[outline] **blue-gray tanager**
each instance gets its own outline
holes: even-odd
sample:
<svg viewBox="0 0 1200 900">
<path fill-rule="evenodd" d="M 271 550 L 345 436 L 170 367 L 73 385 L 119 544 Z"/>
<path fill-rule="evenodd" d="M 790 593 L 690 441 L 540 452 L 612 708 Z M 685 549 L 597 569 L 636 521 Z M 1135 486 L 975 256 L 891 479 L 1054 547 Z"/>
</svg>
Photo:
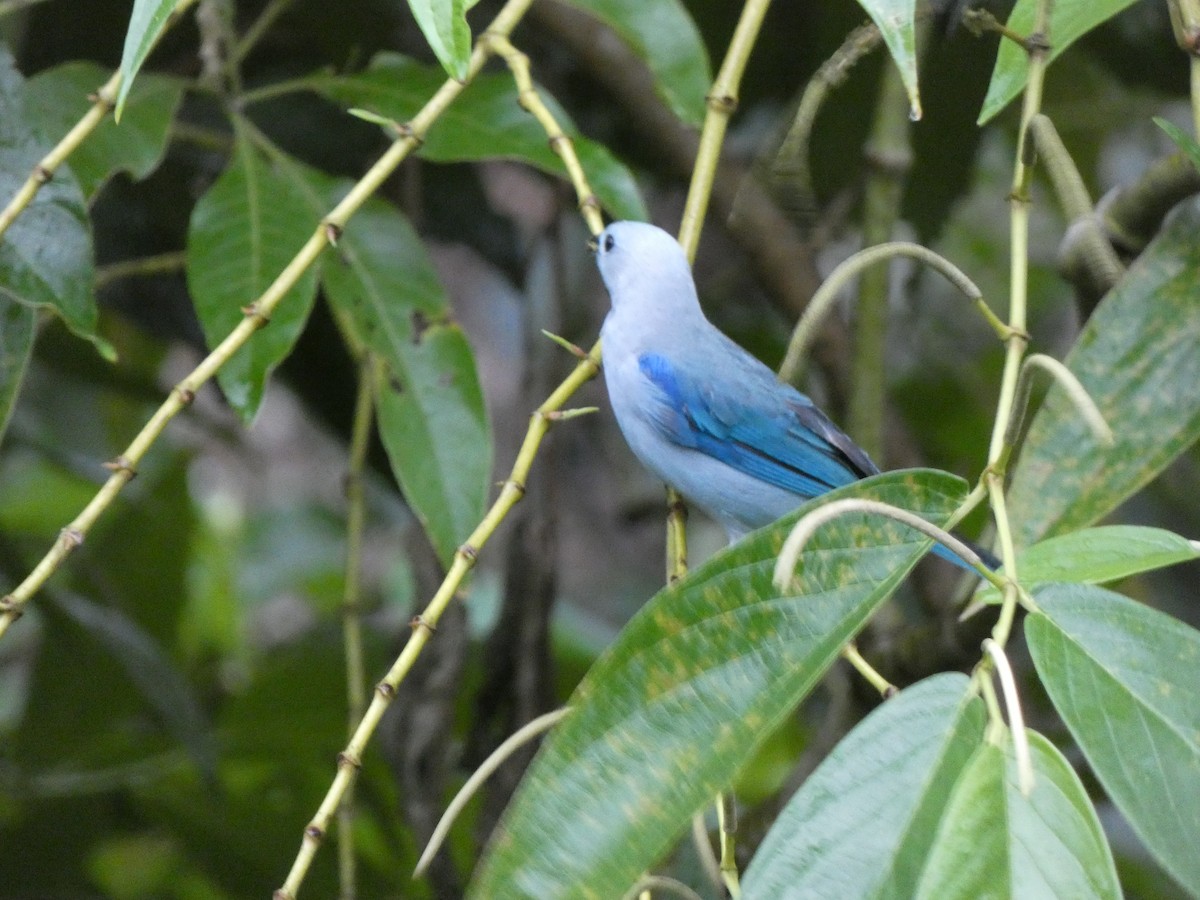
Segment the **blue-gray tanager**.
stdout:
<svg viewBox="0 0 1200 900">
<path fill-rule="evenodd" d="M 596 239 L 596 260 L 613 305 L 602 327 L 603 369 L 613 410 L 626 440 L 641 463 L 723 526 L 731 542 L 791 511 L 806 500 L 879 472 L 873 460 L 804 395 L 778 379 L 774 373 L 714 327 L 701 310 L 688 259 L 674 237 L 653 225 L 615 221 Z M 938 546 L 946 557 L 965 564 Z"/>
</svg>

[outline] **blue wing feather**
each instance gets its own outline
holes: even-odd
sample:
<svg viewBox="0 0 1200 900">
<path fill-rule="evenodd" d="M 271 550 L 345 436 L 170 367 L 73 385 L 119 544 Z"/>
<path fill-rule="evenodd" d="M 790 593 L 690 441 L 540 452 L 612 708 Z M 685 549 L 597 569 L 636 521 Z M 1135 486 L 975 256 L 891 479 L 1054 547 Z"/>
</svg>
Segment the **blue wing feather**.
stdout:
<svg viewBox="0 0 1200 900">
<path fill-rule="evenodd" d="M 738 348 L 738 354 L 724 356 L 726 363 L 738 367 L 737 373 L 722 372 L 720 378 L 711 378 L 677 365 L 657 353 L 639 356 L 639 370 L 657 389 L 646 411 L 664 435 L 679 445 L 695 449 L 753 477 L 793 493 L 802 498 L 812 497 L 879 472 L 873 461 L 803 395 L 778 381 L 770 371 Z"/>
</svg>

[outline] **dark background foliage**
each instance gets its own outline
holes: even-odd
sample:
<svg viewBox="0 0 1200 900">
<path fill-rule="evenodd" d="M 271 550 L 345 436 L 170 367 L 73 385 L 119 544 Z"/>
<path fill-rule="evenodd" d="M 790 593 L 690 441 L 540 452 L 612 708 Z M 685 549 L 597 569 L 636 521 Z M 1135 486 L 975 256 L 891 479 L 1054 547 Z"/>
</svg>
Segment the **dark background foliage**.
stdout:
<svg viewBox="0 0 1200 900">
<path fill-rule="evenodd" d="M 260 897 L 277 887 L 330 778 L 346 729 L 340 605 L 345 534 L 342 486 L 358 371 L 323 294 L 248 428 L 213 386 L 169 429 L 126 492 L 0 647 L 0 896 Z M 356 796 L 361 896 L 457 896 L 531 754 L 521 754 L 492 780 L 426 881 L 410 882 L 410 868 L 452 789 L 517 725 L 559 704 L 633 611 L 663 583 L 662 488 L 636 466 L 615 429 L 599 382 L 576 398 L 602 412 L 555 427 L 535 465 L 526 498 L 489 547 L 461 605 L 453 605 L 370 750 Z M 163 395 L 203 354 L 206 341 L 180 261 L 130 275 L 114 265 L 184 250 L 193 209 L 226 167 L 232 144 L 228 87 L 210 84 L 183 93 L 162 162 L 140 181 L 118 173 L 90 199 L 102 336 L 120 352 L 116 365 L 46 316 L 0 452 L 0 583 L 17 583 L 103 480 L 101 462 L 118 455 Z M 751 60 L 695 271 L 712 320 L 771 365 L 778 364 L 796 313 L 822 274 L 861 242 L 863 186 L 878 162 L 865 150 L 886 59 L 878 52 L 856 66 L 820 110 L 811 149 L 813 204 L 784 234 L 760 231 L 762 197 L 741 188 L 763 165 L 803 86 L 864 16 L 848 2 L 776 3 Z M 607 308 L 567 185 L 516 162 L 439 163 L 413 158 L 380 191 L 419 231 L 474 353 L 495 443 L 493 482 L 506 476 L 531 412 L 574 362 L 539 333 L 543 328 L 588 347 Z M 1007 281 L 1007 190 L 1015 127 L 1012 110 L 984 130 L 974 124 L 994 61 L 996 37 L 973 38 L 953 7 L 934 15 L 921 65 L 925 117 L 911 128 L 911 165 L 904 174 L 900 234 L 941 249 L 999 299 Z M 885 467 L 930 465 L 975 478 L 984 460 L 1003 348 L 936 277 L 898 265 L 891 279 Z M 1187 70 L 1162 4 L 1141 2 L 1092 33 L 1055 64 L 1045 102 L 1095 197 L 1136 176 L 1171 146 L 1149 117 L 1188 121 Z M 635 55 L 598 38 L 577 10 L 541 1 L 513 39 L 533 59 L 534 75 L 581 129 L 635 171 L 653 221 L 677 225 L 691 163 L 686 128 L 665 118 Z M 435 62 L 403 2 L 296 0 L 244 59 L 239 78 L 247 91 L 330 68 L 358 72 L 381 50 Z M 365 583 L 368 677 L 384 671 L 442 574 L 437 554 L 397 490 L 384 448 L 375 438 L 369 458 Z M 896 684 L 974 663 L 991 617 L 956 623 L 953 571 L 931 562 L 871 624 L 862 651 Z M 742 847 L 749 853 L 797 783 L 878 699 L 838 666 L 742 776 Z M 0 19 L 0 30 L 27 80 L 70 61 L 92 61 L 108 72 L 118 63 L 131 5 L 123 0 L 49 0 Z M 327 175 L 357 178 L 387 144 L 379 128 L 310 93 L 289 93 L 244 109 L 250 121 L 282 149 Z M 1045 184 L 1035 186 L 1031 331 L 1035 348 L 1061 357 L 1096 303 L 1054 269 L 1064 223 Z M 1200 462 L 1192 447 L 1112 517 L 1200 534 Z M 855 384 L 847 312 L 828 327 L 808 379 L 808 390 L 842 422 Z M 1121 591 L 1197 625 L 1198 562 L 1125 581 Z M 1109 804 L 1100 806 L 1130 896 L 1170 897 L 1174 891 Z M 199 76 L 198 33 L 190 17 L 165 37 L 148 70 L 189 79 Z M 721 59 L 739 8 L 713 0 L 686 2 L 714 61 Z M 1054 738 L 1065 737 L 1018 646 L 1031 720 Z M 336 853 L 324 850 L 305 888 L 314 897 L 335 893 Z M 697 516 L 691 520 L 692 558 L 709 556 L 723 539 Z M 255 22 L 266 3 L 242 2 L 234 9 L 238 34 Z M 483 0 L 470 21 L 484 23 L 499 5 Z M 695 866 L 685 849 L 673 865 L 687 877 Z"/>
</svg>

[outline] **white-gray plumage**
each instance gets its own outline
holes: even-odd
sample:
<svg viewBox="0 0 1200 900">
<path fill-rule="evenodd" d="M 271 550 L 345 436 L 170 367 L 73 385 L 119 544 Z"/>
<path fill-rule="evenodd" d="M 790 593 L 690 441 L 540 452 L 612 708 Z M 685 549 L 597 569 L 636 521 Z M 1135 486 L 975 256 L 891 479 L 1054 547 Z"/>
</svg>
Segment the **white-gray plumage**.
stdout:
<svg viewBox="0 0 1200 900">
<path fill-rule="evenodd" d="M 802 394 L 777 379 L 773 372 L 716 329 L 702 313 L 688 260 L 675 239 L 655 226 L 631 222 L 615 222 L 597 238 L 597 263 L 613 304 L 602 328 L 603 366 L 612 407 L 628 444 L 643 464 L 725 527 L 731 541 L 786 514 L 805 500 L 878 471 L 870 459 Z"/>
</svg>

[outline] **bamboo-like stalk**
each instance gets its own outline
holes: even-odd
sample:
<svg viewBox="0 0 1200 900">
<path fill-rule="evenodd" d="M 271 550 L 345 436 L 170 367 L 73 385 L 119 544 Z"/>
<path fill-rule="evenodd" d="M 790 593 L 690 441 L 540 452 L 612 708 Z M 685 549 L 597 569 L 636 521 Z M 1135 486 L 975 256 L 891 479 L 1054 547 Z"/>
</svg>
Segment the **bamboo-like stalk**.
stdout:
<svg viewBox="0 0 1200 900">
<path fill-rule="evenodd" d="M 862 238 L 864 249 L 891 241 L 900 215 L 900 206 L 913 158 L 908 96 L 897 65 L 887 64 L 884 69 L 871 132 L 864 150 L 868 171 L 864 193 Z M 874 459 L 883 461 L 886 393 L 886 340 L 889 305 L 890 267 L 879 267 L 865 270 L 860 278 L 854 330 L 853 381 L 848 413 L 848 434 Z M 918 44 L 923 43 L 930 19 L 925 18 L 918 29 Z"/>
<path fill-rule="evenodd" d="M 698 151 L 679 232 L 679 241 L 690 260 L 694 260 L 729 120 L 737 107 L 741 79 L 771 0 L 747 0 L 737 24 L 724 60 L 707 98 L 708 111 L 702 129 Z"/>
<path fill-rule="evenodd" d="M 997 531 L 1006 577 L 1014 584 L 1018 582 L 1015 546 L 1005 498 L 1003 458 L 1006 454 L 1005 437 L 1015 410 L 1018 380 L 1029 339 L 1027 331 L 1029 209 L 1034 157 L 1031 124 L 1040 111 L 1044 80 L 1050 50 L 1049 29 L 1053 0 L 1040 0 L 1036 8 L 1033 32 L 1024 41 L 1029 63 L 1022 107 L 1011 191 L 1010 304 L 1008 323 L 1011 333 L 1006 341 L 1006 355 L 984 479 Z M 1015 618 L 1018 596 L 1017 590 L 1007 590 L 992 637 L 1001 649 L 1005 647 Z"/>
<path fill-rule="evenodd" d="M 590 410 L 565 411 L 561 409 L 577 389 L 599 373 L 601 345 L 598 340 L 589 352 L 579 351 L 580 363 L 533 413 L 528 429 L 509 476 L 493 504 L 475 530 L 456 551 L 447 575 L 424 610 L 412 620 L 412 635 L 383 679 L 377 684 L 371 703 L 348 745 L 338 757 L 337 773 L 316 813 L 305 829 L 299 852 L 283 886 L 274 893 L 275 900 L 294 900 L 337 809 L 356 776 L 364 749 L 395 694 L 436 629 L 437 623 L 477 560 L 479 552 L 524 493 L 526 481 L 541 442 L 553 423 Z M 529 82 L 529 94 L 523 86 L 527 73 L 527 59 L 507 41 L 512 25 L 501 28 L 498 20 L 482 35 L 475 52 L 483 48 L 504 57 L 521 89 L 521 103 L 534 114 L 548 131 L 553 149 L 562 157 L 576 187 L 582 211 L 594 231 L 599 231 L 600 219 L 588 216 L 591 192 L 582 176 L 582 168 L 573 163 L 574 145 L 563 134 Z M 701 155 L 710 158 L 707 181 L 693 177 L 689 197 L 693 225 L 689 229 L 686 216 L 679 240 L 693 257 L 703 213 L 706 207 L 731 105 L 711 102 L 702 135 Z M 727 97 L 734 96 L 769 0 L 749 0 L 712 94 Z"/>
<path fill-rule="evenodd" d="M 31 204 L 43 185 L 49 182 L 68 157 L 90 136 L 115 107 L 116 98 L 122 82 L 122 74 L 118 68 L 107 81 L 95 91 L 91 108 L 70 130 L 35 166 L 26 180 L 0 213 L 0 239 L 21 213 Z M 159 36 L 168 30 L 196 0 L 178 0 Z M 4 627 L 0 625 L 0 635 Z"/>
<path fill-rule="evenodd" d="M 81 513 L 63 529 L 55 543 L 34 569 L 11 593 L 0 598 L 0 637 L 20 615 L 26 603 L 84 539 L 91 528 L 137 471 L 137 465 L 171 420 L 194 400 L 196 392 L 269 320 L 272 312 L 328 245 L 335 242 L 351 217 L 410 153 L 420 146 L 428 129 L 482 68 L 491 54 L 486 42 L 478 42 L 472 53 L 466 80 L 448 79 L 409 123 L 400 128 L 396 140 L 320 223 L 306 243 L 261 296 L 245 307 L 245 318 L 189 375 L 182 379 L 123 453 L 106 465 L 113 472 Z M 533 0 L 510 0 L 497 16 L 488 31 L 496 36 L 510 33 Z"/>
<path fill-rule="evenodd" d="M 346 679 L 348 728 L 351 735 L 366 707 L 366 679 L 362 635 L 362 603 L 361 576 L 365 522 L 365 470 L 374 415 L 373 392 L 376 363 L 367 353 L 359 364 L 359 380 L 349 450 L 345 489 L 347 505 L 346 520 L 346 552 L 342 608 Z M 353 900 L 357 895 L 357 869 L 353 838 L 354 804 L 351 791 L 339 811 L 338 851 L 339 863 L 339 889 L 341 900 Z"/>
</svg>

